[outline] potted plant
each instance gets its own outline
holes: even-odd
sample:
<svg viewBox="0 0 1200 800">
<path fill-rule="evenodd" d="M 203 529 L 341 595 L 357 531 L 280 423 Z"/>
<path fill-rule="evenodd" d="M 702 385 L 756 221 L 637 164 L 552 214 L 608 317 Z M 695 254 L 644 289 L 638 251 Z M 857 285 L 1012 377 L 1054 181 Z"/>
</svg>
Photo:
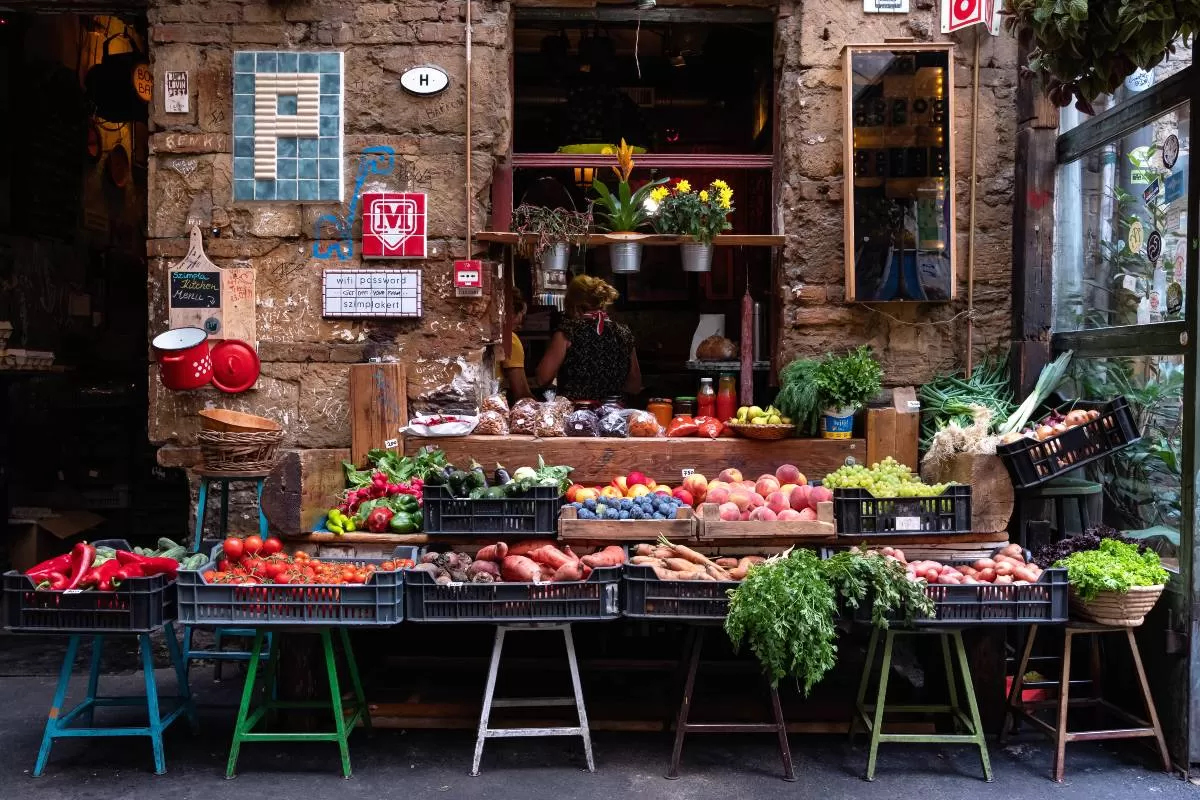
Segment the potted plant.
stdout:
<svg viewBox="0 0 1200 800">
<path fill-rule="evenodd" d="M 821 429 L 823 438 L 852 438 L 854 414 L 882 389 L 882 369 L 873 356 L 869 346 L 863 345 L 843 356 L 826 355 L 812 375 L 822 409 Z"/>
<path fill-rule="evenodd" d="M 614 242 L 610 247 L 610 259 L 613 272 L 618 274 L 637 273 L 640 269 L 642 243 L 637 240 L 637 230 L 647 224 L 651 214 L 646 202 L 654 188 L 666 182 L 666 178 L 648 182 L 635 191 L 631 190 L 629 179 L 634 167 L 633 148 L 622 139 L 617 155 L 618 165 L 612 168 L 619 181 L 617 191 L 613 194 L 597 177 L 591 185 L 598 196 L 596 203 L 601 208 L 601 229 L 614 234 L 626 234 L 627 241 Z"/>
<path fill-rule="evenodd" d="M 1102 539 L 1098 549 L 1077 552 L 1057 562 L 1053 566 L 1066 568 L 1071 588 L 1070 606 L 1072 611 L 1083 618 L 1102 624 L 1123 627 L 1140 625 L 1161 595 L 1169 575 L 1161 565 L 1159 556 L 1150 549 L 1140 553 L 1137 545 L 1113 539 Z"/>
<path fill-rule="evenodd" d="M 511 230 L 519 235 L 517 246 L 522 255 L 531 258 L 545 270 L 566 271 L 571 245 L 584 243 L 591 228 L 592 220 L 590 213 L 558 208 L 551 208 L 529 204 L 522 204 L 513 211 Z"/>
<path fill-rule="evenodd" d="M 691 236 L 693 241 L 680 244 L 683 267 L 685 272 L 709 272 L 711 268 L 713 238 L 721 233 L 731 229 L 729 217 L 733 210 L 732 204 L 733 190 L 723 181 L 719 179 L 713 181 L 707 188 L 694 191 L 687 180 L 680 180 L 671 190 L 664 186 L 653 189 L 650 194 L 651 207 L 655 214 L 655 228 L 660 233 Z"/>
</svg>

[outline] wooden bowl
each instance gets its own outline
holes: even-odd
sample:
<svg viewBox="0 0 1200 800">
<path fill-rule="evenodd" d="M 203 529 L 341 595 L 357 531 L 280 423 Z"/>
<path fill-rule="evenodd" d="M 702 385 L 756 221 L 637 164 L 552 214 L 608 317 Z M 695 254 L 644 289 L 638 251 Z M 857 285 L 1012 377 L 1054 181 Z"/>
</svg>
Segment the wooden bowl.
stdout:
<svg viewBox="0 0 1200 800">
<path fill-rule="evenodd" d="M 282 426 L 273 420 L 262 417 L 226 409 L 205 409 L 198 412 L 201 419 L 202 429 L 212 431 L 237 432 L 282 431 Z"/>
<path fill-rule="evenodd" d="M 761 425 L 731 423 L 726 423 L 727 427 L 731 428 L 735 433 L 742 437 L 760 440 L 778 440 L 793 437 L 795 432 L 795 426 L 791 424 Z"/>
</svg>

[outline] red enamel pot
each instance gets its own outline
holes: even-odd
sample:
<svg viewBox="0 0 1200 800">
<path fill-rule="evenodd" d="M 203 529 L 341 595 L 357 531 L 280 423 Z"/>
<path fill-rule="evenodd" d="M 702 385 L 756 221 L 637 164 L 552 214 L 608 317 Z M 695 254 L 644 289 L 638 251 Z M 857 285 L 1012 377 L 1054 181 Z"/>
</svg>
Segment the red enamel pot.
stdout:
<svg viewBox="0 0 1200 800">
<path fill-rule="evenodd" d="M 200 328 L 189 327 L 168 330 L 153 339 L 152 345 L 159 357 L 160 379 L 165 388 L 175 391 L 183 391 L 196 389 L 209 383 L 213 373 L 212 361 L 207 340 L 208 333 Z"/>
</svg>

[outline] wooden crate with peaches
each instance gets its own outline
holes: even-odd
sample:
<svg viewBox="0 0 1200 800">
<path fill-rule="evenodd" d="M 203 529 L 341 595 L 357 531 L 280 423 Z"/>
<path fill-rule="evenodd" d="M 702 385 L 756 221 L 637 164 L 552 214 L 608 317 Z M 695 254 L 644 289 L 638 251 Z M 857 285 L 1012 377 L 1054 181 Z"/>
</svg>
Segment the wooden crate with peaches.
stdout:
<svg viewBox="0 0 1200 800">
<path fill-rule="evenodd" d="M 763 474 L 753 481 L 745 479 L 738 469 L 724 469 L 713 482 L 706 482 L 701 489 L 696 479 L 688 489 L 699 498 L 699 540 L 706 541 L 746 538 L 834 537 L 832 493 L 822 487 L 810 487 L 803 473 L 794 465 L 786 464 L 779 467 L 774 474 Z M 704 477 L 693 475 L 690 480 Z"/>
</svg>

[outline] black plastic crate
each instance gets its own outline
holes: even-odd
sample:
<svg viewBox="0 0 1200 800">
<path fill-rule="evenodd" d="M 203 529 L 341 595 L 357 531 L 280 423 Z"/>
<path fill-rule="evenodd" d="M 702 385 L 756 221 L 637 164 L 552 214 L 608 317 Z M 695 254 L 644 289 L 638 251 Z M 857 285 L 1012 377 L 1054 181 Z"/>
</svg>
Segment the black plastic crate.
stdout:
<svg viewBox="0 0 1200 800">
<path fill-rule="evenodd" d="M 426 486 L 423 495 L 424 531 L 429 534 L 500 535 L 540 535 L 553 536 L 557 534 L 558 515 L 563 500 L 557 487 L 536 487 L 525 496 L 500 499 L 480 499 L 455 498 L 445 486 Z"/>
<path fill-rule="evenodd" d="M 36 589 L 33 580 L 20 571 L 9 571 L 3 575 L 5 627 L 12 632 L 76 634 L 111 633 L 115 632 L 150 633 L 177 618 L 176 582 L 162 575 L 129 579 L 114 591 L 78 590 L 57 591 Z M 132 550 L 126 540 L 100 540 L 93 544 L 98 547 Z"/>
<path fill-rule="evenodd" d="M 941 495 L 929 497 L 881 498 L 864 489 L 835 489 L 833 500 L 838 535 L 862 539 L 877 537 L 901 537 L 915 533 L 971 533 L 971 486 L 955 484 L 947 487 Z"/>
<path fill-rule="evenodd" d="M 682 620 L 723 620 L 727 615 L 730 599 L 727 591 L 740 585 L 740 581 L 674 581 L 660 580 L 650 566 L 626 564 L 622 581 L 623 592 L 622 607 L 624 616 L 634 618 L 648 618 Z"/>
<path fill-rule="evenodd" d="M 914 619 L 913 625 L 920 627 L 942 627 L 1032 623 L 1059 623 L 1067 621 L 1069 616 L 1069 583 L 1065 568 L 1045 569 L 1036 583 L 1021 585 L 1012 584 L 928 585 L 925 593 L 934 601 L 935 617 Z M 853 618 L 860 622 L 869 622 L 871 617 L 871 604 L 868 597 L 853 613 Z M 957 562 L 965 565 L 972 562 Z"/>
<path fill-rule="evenodd" d="M 456 583 L 440 586 L 426 571 L 405 570 L 406 617 L 413 622 L 571 622 L 615 619 L 620 615 L 620 597 L 621 567 L 595 568 L 586 581 L 545 583 Z"/>
<path fill-rule="evenodd" d="M 1101 413 L 1096 419 L 1069 429 L 1058 435 L 1043 441 L 1025 438 L 997 447 L 997 452 L 1008 469 L 1014 488 L 1019 490 L 1031 488 L 1062 474 L 1104 457 L 1138 441 L 1141 437 L 1130 406 L 1124 397 L 1118 397 L 1108 403 L 1094 408 Z"/>
<path fill-rule="evenodd" d="M 210 626 L 247 625 L 255 627 L 293 626 L 382 626 L 396 624 L 404 619 L 404 571 L 377 572 L 363 585 L 334 585 L 320 584 L 252 585 L 208 584 L 203 577 L 203 572 L 216 567 L 211 561 L 196 571 L 180 571 L 178 581 L 179 619 L 186 624 Z M 356 565 L 381 564 L 390 558 L 346 558 L 328 557 L 321 561 Z M 418 548 L 409 546 L 396 547 L 392 558 L 417 559 Z"/>
</svg>

